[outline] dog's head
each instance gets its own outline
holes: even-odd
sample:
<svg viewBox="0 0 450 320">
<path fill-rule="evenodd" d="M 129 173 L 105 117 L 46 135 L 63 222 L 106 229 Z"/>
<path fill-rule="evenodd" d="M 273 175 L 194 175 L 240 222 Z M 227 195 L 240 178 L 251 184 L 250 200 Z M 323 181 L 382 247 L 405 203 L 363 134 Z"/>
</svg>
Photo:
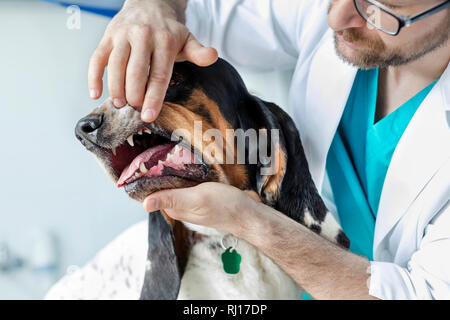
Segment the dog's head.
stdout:
<svg viewBox="0 0 450 320">
<path fill-rule="evenodd" d="M 211 157 L 211 148 L 219 148 L 219 141 L 204 141 L 205 134 L 212 129 L 219 130 L 225 139 L 226 130 L 240 127 L 239 114 L 247 112 L 241 109 L 249 97 L 244 85 L 234 69 L 222 60 L 209 68 L 201 68 L 189 63 L 177 63 L 175 67 L 160 115 L 153 123 L 145 123 L 140 120 L 140 114 L 129 106 L 119 109 L 114 108 L 109 99 L 91 113 L 78 122 L 75 131 L 77 137 L 97 158 L 117 185 L 123 187 L 132 199 L 140 201 L 157 190 L 192 186 L 201 182 L 212 181 L 227 183 L 242 189 L 250 187 L 249 173 L 245 165 L 234 162 L 230 164 L 221 164 Z"/>
<path fill-rule="evenodd" d="M 117 185 L 124 188 L 130 197 L 139 201 L 158 190 L 193 186 L 202 182 L 213 181 L 230 184 L 240 189 L 256 191 L 264 202 L 336 243 L 348 247 L 348 240 L 327 210 L 312 181 L 298 132 L 291 118 L 277 106 L 249 94 L 240 76 L 232 66 L 220 58 L 216 63 L 208 67 L 199 67 L 187 62 L 175 64 L 173 73 L 159 117 L 152 123 L 141 122 L 139 112 L 128 106 L 117 110 L 109 100 L 79 121 L 76 127 L 76 136 L 97 158 Z"/>
</svg>

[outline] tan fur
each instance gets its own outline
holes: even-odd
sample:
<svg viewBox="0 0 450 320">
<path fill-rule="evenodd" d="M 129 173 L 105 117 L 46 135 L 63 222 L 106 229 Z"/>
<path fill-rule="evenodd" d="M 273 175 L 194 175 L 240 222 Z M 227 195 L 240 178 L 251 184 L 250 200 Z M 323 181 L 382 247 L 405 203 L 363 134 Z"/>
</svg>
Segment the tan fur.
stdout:
<svg viewBox="0 0 450 320">
<path fill-rule="evenodd" d="M 214 159 L 206 159 L 212 163 L 210 166 L 217 174 L 219 182 L 226 183 L 242 189 L 248 182 L 245 168 L 242 164 L 237 164 L 237 155 L 236 146 L 232 146 L 226 145 L 226 129 L 234 129 L 225 119 L 221 113 L 217 104 L 210 99 L 200 90 L 196 89 L 193 92 L 189 101 L 184 105 L 180 105 L 172 103 L 165 103 L 158 118 L 155 122 L 156 125 L 161 127 L 170 132 L 182 128 L 189 131 L 192 138 L 198 137 L 197 141 L 187 141 L 198 150 L 203 149 L 213 142 L 205 142 L 202 138 L 203 135 L 194 135 L 194 121 L 202 121 L 202 134 L 209 129 L 216 129 L 220 131 L 223 137 L 222 144 L 224 149 L 234 148 L 234 164 L 216 164 Z M 211 116 L 212 123 L 209 122 L 200 115 L 194 112 L 199 105 L 204 105 Z M 215 140 L 213 144 L 219 144 Z"/>
<path fill-rule="evenodd" d="M 264 199 L 269 203 L 275 203 L 279 196 L 280 189 L 282 181 L 286 171 L 287 163 L 287 157 L 285 152 L 280 144 L 276 142 L 275 148 L 272 152 L 274 153 L 272 157 L 276 161 L 270 165 L 277 167 L 275 175 L 270 175 L 264 176 L 263 182 L 260 188 L 259 192 Z"/>
</svg>

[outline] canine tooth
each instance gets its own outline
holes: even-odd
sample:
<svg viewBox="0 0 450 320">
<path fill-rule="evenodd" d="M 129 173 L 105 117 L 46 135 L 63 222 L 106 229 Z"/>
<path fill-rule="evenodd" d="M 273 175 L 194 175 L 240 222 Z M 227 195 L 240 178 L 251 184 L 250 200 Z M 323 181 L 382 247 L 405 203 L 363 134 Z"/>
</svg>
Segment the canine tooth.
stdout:
<svg viewBox="0 0 450 320">
<path fill-rule="evenodd" d="M 176 153 L 180 151 L 181 150 L 181 146 L 177 144 L 174 149 L 174 153 Z"/>
<path fill-rule="evenodd" d="M 163 161 L 161 160 L 159 160 L 158 163 L 158 165 L 163 165 Z"/>
<path fill-rule="evenodd" d="M 116 156 L 116 148 L 113 148 L 111 149 L 114 156 Z"/>
<path fill-rule="evenodd" d="M 145 132 L 149 134 L 152 134 L 151 130 L 147 128 L 145 128 L 144 131 Z"/>
<path fill-rule="evenodd" d="M 145 174 L 146 172 L 147 174 L 148 170 L 143 162 L 139 165 L 141 166 L 139 167 L 141 172 Z"/>
<path fill-rule="evenodd" d="M 128 143 L 133 147 L 134 147 L 133 135 L 130 135 L 127 139 Z"/>
<path fill-rule="evenodd" d="M 142 135 L 143 134 L 143 130 L 142 129 L 138 131 L 138 135 Z"/>
</svg>

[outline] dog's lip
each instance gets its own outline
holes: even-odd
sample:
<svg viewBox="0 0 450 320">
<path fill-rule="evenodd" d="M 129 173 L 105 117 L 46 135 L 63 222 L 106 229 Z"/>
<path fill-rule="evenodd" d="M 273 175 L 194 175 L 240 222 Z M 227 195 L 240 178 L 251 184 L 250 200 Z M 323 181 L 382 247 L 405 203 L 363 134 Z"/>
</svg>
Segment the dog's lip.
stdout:
<svg viewBox="0 0 450 320">
<path fill-rule="evenodd" d="M 141 126 L 133 132 L 129 133 L 128 137 L 110 147 L 106 147 L 98 146 L 105 150 L 113 152 L 114 149 L 116 149 L 122 145 L 129 142 L 130 137 L 140 134 L 140 132 L 145 132 L 158 135 L 182 146 L 186 148 L 190 148 L 192 152 L 195 148 L 184 140 L 176 136 L 162 128 L 158 126 L 154 123 L 148 123 Z"/>
<path fill-rule="evenodd" d="M 146 197 L 157 191 L 168 189 L 190 187 L 206 181 L 206 177 L 203 179 L 191 179 L 178 176 L 170 175 L 165 175 L 161 176 L 149 177 L 143 176 L 143 177 L 123 186 L 124 191 L 133 197 L 133 195 L 139 195 L 141 201 Z"/>
</svg>

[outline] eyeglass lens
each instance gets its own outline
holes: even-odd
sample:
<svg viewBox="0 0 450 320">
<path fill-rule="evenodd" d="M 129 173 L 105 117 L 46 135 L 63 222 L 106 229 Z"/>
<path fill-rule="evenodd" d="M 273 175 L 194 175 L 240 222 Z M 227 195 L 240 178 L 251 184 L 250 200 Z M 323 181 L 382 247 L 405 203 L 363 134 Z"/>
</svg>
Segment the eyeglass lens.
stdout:
<svg viewBox="0 0 450 320">
<path fill-rule="evenodd" d="M 376 28 L 391 34 L 396 34 L 400 28 L 400 24 L 398 20 L 393 16 L 387 12 L 365 0 L 355 0 L 356 8 L 361 16 L 371 25 Z"/>
</svg>

